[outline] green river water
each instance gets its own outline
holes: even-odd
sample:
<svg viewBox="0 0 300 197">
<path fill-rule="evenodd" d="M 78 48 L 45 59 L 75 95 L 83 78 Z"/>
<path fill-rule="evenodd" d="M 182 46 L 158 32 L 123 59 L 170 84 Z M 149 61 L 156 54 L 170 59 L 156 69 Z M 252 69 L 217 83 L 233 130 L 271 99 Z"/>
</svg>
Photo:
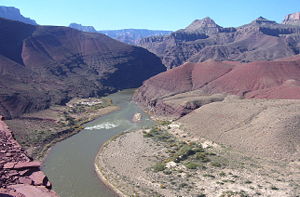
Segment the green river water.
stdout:
<svg viewBox="0 0 300 197">
<path fill-rule="evenodd" d="M 94 161 L 97 153 L 101 145 L 114 136 L 125 131 L 137 129 L 143 127 L 148 127 L 154 124 L 144 112 L 136 105 L 131 100 L 133 92 L 132 90 L 125 90 L 108 96 L 113 100 L 113 104 L 119 106 L 120 110 L 104 116 L 84 125 L 85 129 L 73 136 L 54 145 L 48 155 L 43 165 L 43 170 L 53 184 L 53 189 L 62 197 L 112 197 L 116 195 L 98 179 L 97 175 L 94 168 Z M 137 112 L 142 114 L 142 120 L 137 123 L 133 123 L 131 120 L 133 116 Z"/>
</svg>

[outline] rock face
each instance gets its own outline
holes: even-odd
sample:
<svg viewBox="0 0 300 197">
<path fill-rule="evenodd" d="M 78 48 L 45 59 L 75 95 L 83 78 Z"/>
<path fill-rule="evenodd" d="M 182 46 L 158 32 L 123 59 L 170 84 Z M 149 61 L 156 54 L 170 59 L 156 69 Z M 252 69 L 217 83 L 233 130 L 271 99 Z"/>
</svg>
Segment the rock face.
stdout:
<svg viewBox="0 0 300 197">
<path fill-rule="evenodd" d="M 0 6 L 0 18 L 4 18 L 12 20 L 18 21 L 29 24 L 33 25 L 37 25 L 37 23 L 33 20 L 29 18 L 22 16 L 19 9 L 12 7 Z"/>
<path fill-rule="evenodd" d="M 13 137 L 11 132 L 3 121 L 3 117 L 1 115 L 0 126 L 0 159 L 1 157 L 0 166 L 0 196 L 5 195 L 32 197 L 33 196 L 38 196 L 39 194 L 43 194 L 42 196 L 56 197 L 55 192 L 51 191 L 51 184 L 48 179 L 45 175 L 40 169 L 41 163 L 37 161 L 32 161 L 27 156 L 24 151 L 18 143 Z"/>
<path fill-rule="evenodd" d="M 283 22 L 283 24 L 296 25 L 300 25 L 300 12 L 295 13 L 291 14 L 290 14 L 286 16 Z"/>
<path fill-rule="evenodd" d="M 138 44 L 159 56 L 168 68 L 172 68 L 180 65 L 187 61 L 194 62 L 202 62 L 209 59 L 220 60 L 231 60 L 245 62 L 261 60 L 270 60 L 299 54 L 300 48 L 300 26 L 292 25 L 287 21 L 296 20 L 298 14 L 290 15 L 288 20 L 283 24 L 279 24 L 273 21 L 260 17 L 248 24 L 235 28 L 224 28 L 216 24 L 213 20 L 208 17 L 200 20 L 195 20 L 192 24 L 185 28 L 172 33 L 166 36 L 154 36 L 142 39 Z"/>
<path fill-rule="evenodd" d="M 134 99 L 149 109 L 159 114 L 171 114 L 176 112 L 179 116 L 188 113 L 187 109 L 194 110 L 203 104 L 224 99 L 225 96 L 220 95 L 213 97 L 207 97 L 203 98 L 203 96 L 211 96 L 217 94 L 225 94 L 235 95 L 246 98 L 288 99 L 300 99 L 300 56 L 295 56 L 289 58 L 272 61 L 262 61 L 247 63 L 242 63 L 230 61 L 225 61 L 221 62 L 215 61 L 209 61 L 201 63 L 186 63 L 178 67 L 157 75 L 144 82 L 135 94 Z M 190 98 L 183 103 L 178 102 L 182 98 Z"/>
<path fill-rule="evenodd" d="M 0 48 L 0 114 L 8 118 L 16 117 L 23 113 L 37 111 L 48 107 L 53 104 L 64 104 L 73 97 L 85 97 L 102 96 L 122 89 L 139 87 L 143 81 L 165 70 L 165 68 L 158 57 L 144 49 L 139 47 L 130 46 L 114 40 L 102 34 L 87 33 L 65 27 L 45 26 L 34 26 L 4 19 L 0 19 L 0 37 L 2 41 Z"/>
<path fill-rule="evenodd" d="M 93 33 L 97 33 L 97 32 L 93 26 L 84 26 L 80 24 L 74 23 L 72 23 L 68 26 L 71 28 L 76 29 L 80 31 L 88 32 Z"/>
</svg>

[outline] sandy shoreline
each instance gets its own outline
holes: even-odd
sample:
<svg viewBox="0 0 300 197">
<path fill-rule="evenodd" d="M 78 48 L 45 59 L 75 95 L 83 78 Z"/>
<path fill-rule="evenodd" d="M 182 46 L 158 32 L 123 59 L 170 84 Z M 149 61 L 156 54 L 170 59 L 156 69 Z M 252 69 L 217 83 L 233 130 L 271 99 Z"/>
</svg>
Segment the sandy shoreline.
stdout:
<svg viewBox="0 0 300 197">
<path fill-rule="evenodd" d="M 143 155 L 149 160 L 143 159 L 142 161 L 138 160 L 134 160 L 136 155 L 142 156 L 146 149 L 147 149 L 154 145 L 150 141 L 146 142 L 151 144 L 139 143 L 135 145 L 134 141 L 139 142 L 143 135 L 141 130 L 136 131 L 124 133 L 114 137 L 101 146 L 95 160 L 95 168 L 98 175 L 101 180 L 120 196 L 147 196 L 151 196 L 152 192 L 147 189 L 148 185 L 152 185 L 151 181 L 142 178 L 146 175 L 143 172 L 144 168 L 150 168 L 154 164 L 157 159 L 155 157 L 149 156 L 150 157 Z M 131 143 L 127 143 L 131 146 L 133 142 L 134 143 L 136 150 L 133 154 L 122 154 L 118 156 L 118 149 L 115 156 L 113 153 L 115 148 L 119 145 L 123 149 L 130 150 L 130 146 L 126 146 L 127 142 L 127 139 L 132 139 Z M 116 163 L 114 158 L 118 158 L 122 157 L 123 161 L 120 161 L 122 164 L 118 166 L 118 170 L 122 171 L 120 175 L 114 170 L 109 166 L 112 159 Z M 129 179 L 123 178 L 128 174 L 133 175 L 138 174 L 138 178 L 136 182 L 130 175 Z M 125 144 L 121 141 L 119 139 L 125 139 Z M 157 149 L 153 151 L 160 152 Z M 110 147 L 113 143 L 114 147 Z M 119 142 L 123 144 L 120 145 Z M 126 179 L 125 183 L 123 181 Z M 133 167 L 136 165 L 136 168 Z M 130 136 L 130 138 L 126 137 Z M 142 163 L 142 165 L 139 164 Z"/>
<path fill-rule="evenodd" d="M 169 154 L 171 150 L 168 142 L 158 142 L 151 138 L 145 137 L 145 132 L 139 130 L 122 134 L 113 138 L 105 143 L 100 149 L 95 160 L 95 169 L 100 179 L 120 196 L 153 196 L 157 195 L 168 196 L 186 196 L 203 195 L 211 197 L 233 194 L 237 196 L 249 195 L 252 196 L 294 196 L 299 190 L 299 186 L 297 186 L 297 175 L 298 171 L 294 171 L 294 174 L 286 169 L 271 163 L 260 160 L 253 160 L 221 146 L 205 149 L 207 157 L 210 161 L 201 163 L 201 168 L 194 169 L 188 165 L 196 160 L 188 159 L 178 163 L 171 167 L 167 167 L 158 172 L 154 172 L 152 167 L 161 161 L 167 164 L 170 160 Z M 191 159 L 195 159 L 192 154 Z M 216 156 L 209 156 L 211 154 Z"/>
<path fill-rule="evenodd" d="M 125 195 L 117 188 L 112 184 L 109 181 L 102 172 L 101 168 L 97 165 L 96 158 L 95 159 L 94 165 L 96 173 L 101 182 L 105 184 L 105 185 L 119 196 L 121 197 L 125 197 Z M 97 155 L 101 152 L 102 146 L 97 154 Z"/>
</svg>

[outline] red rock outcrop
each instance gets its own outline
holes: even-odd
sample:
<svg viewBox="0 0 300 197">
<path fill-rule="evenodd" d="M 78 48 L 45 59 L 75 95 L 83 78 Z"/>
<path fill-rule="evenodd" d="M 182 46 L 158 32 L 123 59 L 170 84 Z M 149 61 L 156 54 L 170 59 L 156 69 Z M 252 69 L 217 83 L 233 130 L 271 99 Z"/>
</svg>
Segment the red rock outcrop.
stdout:
<svg viewBox="0 0 300 197">
<path fill-rule="evenodd" d="M 40 169 L 41 163 L 37 161 L 32 161 L 27 156 L 24 151 L 18 143 L 13 137 L 12 133 L 4 122 L 2 116 L 0 116 L 0 177 L 0 196 L 10 195 L 12 196 L 33 197 L 37 196 L 50 197 L 57 197 L 56 193 L 51 190 L 51 184 L 48 179 L 45 175 Z"/>
<path fill-rule="evenodd" d="M 201 63 L 186 63 L 178 67 L 157 75 L 144 82 L 142 86 L 138 90 L 134 96 L 134 100 L 149 108 L 150 110 L 158 112 L 175 111 L 169 109 L 177 106 L 168 106 L 164 100 L 169 97 L 186 92 L 198 90 L 203 95 L 211 95 L 219 93 L 237 95 L 246 98 L 288 99 L 300 99 L 300 56 L 294 56 L 290 58 L 281 59 L 274 61 L 260 61 L 248 63 L 244 63 L 229 61 L 217 62 L 219 61 L 209 61 Z M 185 107 L 180 106 L 183 111 Z"/>
</svg>

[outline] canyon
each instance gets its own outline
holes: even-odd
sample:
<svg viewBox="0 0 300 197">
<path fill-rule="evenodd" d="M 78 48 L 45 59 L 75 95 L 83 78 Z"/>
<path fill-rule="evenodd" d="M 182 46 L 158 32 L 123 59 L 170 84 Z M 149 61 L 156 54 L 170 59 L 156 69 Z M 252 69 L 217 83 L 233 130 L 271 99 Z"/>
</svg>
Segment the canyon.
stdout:
<svg viewBox="0 0 300 197">
<path fill-rule="evenodd" d="M 95 160 L 95 169 L 101 179 L 120 194 L 150 196 L 158 195 L 207 196 L 241 196 L 253 195 L 294 196 L 299 193 L 300 169 L 299 123 L 300 110 L 300 13 L 295 13 L 287 15 L 281 24 L 262 17 L 239 27 L 222 27 L 209 17 L 195 20 L 187 27 L 174 32 L 136 29 L 97 31 L 94 27 L 71 23 L 70 27 L 37 25 L 35 21 L 22 16 L 17 8 L 0 7 L 0 72 L 0 196 L 34 196 L 57 197 L 49 180 L 41 170 L 41 163 L 32 159 L 41 159 L 51 145 L 82 130 L 86 139 L 95 140 L 89 144 L 81 143 L 86 160 L 82 172 L 91 172 L 89 164 Z M 136 87 L 133 100 L 150 114 L 151 119 L 131 101 L 132 90 L 120 91 Z M 57 177 L 64 173 L 46 166 L 46 171 Z M 66 142 L 70 157 L 78 145 Z M 53 153 L 52 166 L 57 156 L 61 157 L 63 150 Z M 63 193 L 65 184 L 62 180 L 57 188 Z M 100 189 L 92 183 L 93 192 L 96 196 Z M 79 186 L 76 195 L 87 195 Z M 67 192 L 74 192 L 72 182 Z M 87 127 L 83 125 L 92 120 L 96 120 Z M 121 133 L 135 128 L 139 131 Z M 101 145 L 100 151 L 95 158 L 97 148 Z M 73 168 L 80 172 L 81 165 Z M 103 142 L 117 133 L 110 141 Z M 102 134 L 106 129 L 112 133 Z M 63 161 L 72 165 L 72 160 Z M 70 172 L 69 177 L 78 175 Z M 96 119 L 108 113 L 103 119 Z M 80 141 L 78 136 L 71 139 Z M 92 134 L 100 138 L 92 139 Z M 114 195 L 109 190 L 107 195 Z"/>
<path fill-rule="evenodd" d="M 7 118 L 15 118 L 22 114 L 45 109 L 54 104 L 63 104 L 75 97 L 89 97 L 102 96 L 122 89 L 138 87 L 146 79 L 165 70 L 165 68 L 161 63 L 160 59 L 153 54 L 142 48 L 128 45 L 122 43 L 114 40 L 102 34 L 86 33 L 75 30 L 71 28 L 51 26 L 34 26 L 14 21 L 4 19 L 0 19 L 0 35 L 2 42 L 0 49 L 1 56 L 0 57 L 0 114 Z"/>
<path fill-rule="evenodd" d="M 262 17 L 257 18 L 250 23 L 237 27 L 224 28 L 215 23 L 215 21 L 208 17 L 201 19 L 197 19 L 184 29 L 181 29 L 165 36 L 154 36 L 141 39 L 138 45 L 147 49 L 161 58 L 164 65 L 170 68 L 178 66 L 186 62 L 202 62 L 209 59 L 220 60 L 230 60 L 247 62 L 251 61 L 266 60 L 271 60 L 299 54 L 299 31 L 300 33 L 299 18 L 296 12 L 286 17 L 283 23 L 280 24 Z"/>
</svg>

